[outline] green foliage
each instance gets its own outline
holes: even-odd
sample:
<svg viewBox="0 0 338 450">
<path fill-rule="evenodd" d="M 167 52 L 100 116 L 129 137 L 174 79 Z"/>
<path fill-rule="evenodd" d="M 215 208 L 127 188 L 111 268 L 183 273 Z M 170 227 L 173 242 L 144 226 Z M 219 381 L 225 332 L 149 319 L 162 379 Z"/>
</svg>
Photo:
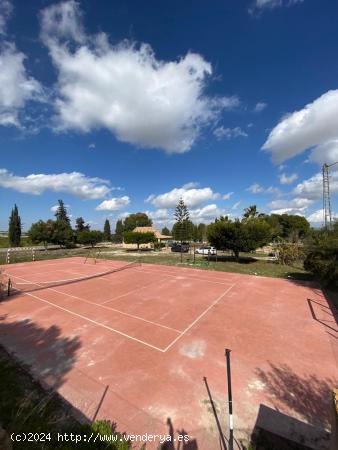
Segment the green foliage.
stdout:
<svg viewBox="0 0 338 450">
<path fill-rule="evenodd" d="M 256 205 L 252 205 L 244 209 L 243 219 L 244 221 L 248 221 L 252 219 L 255 219 L 264 217 L 264 214 L 258 212 L 257 207 Z"/>
<path fill-rule="evenodd" d="M 338 287 L 338 231 L 334 228 L 332 232 L 327 232 L 322 230 L 317 232 L 314 232 L 307 246 L 307 255 L 304 264 L 304 268 L 314 274 L 324 285 L 336 288 Z"/>
<path fill-rule="evenodd" d="M 79 233 L 78 234 L 77 239 L 78 243 L 79 243 L 83 245 L 90 245 L 93 247 L 98 243 L 102 241 L 104 237 L 104 235 L 101 231 L 93 230 L 85 230 Z"/>
<path fill-rule="evenodd" d="M 40 220 L 37 222 L 32 224 L 28 232 L 28 236 L 32 243 L 37 244 L 42 243 L 45 247 L 53 241 L 53 234 L 55 227 L 55 222 L 49 220 L 46 222 Z"/>
<path fill-rule="evenodd" d="M 283 265 L 292 265 L 294 262 L 299 261 L 304 258 L 304 248 L 297 243 L 292 243 L 284 241 L 280 241 L 280 242 L 276 244 L 276 252 L 279 263 Z"/>
<path fill-rule="evenodd" d="M 175 240 L 184 241 L 188 241 L 192 239 L 193 235 L 193 230 L 194 226 L 190 219 L 189 212 L 187 207 L 184 202 L 182 198 L 181 198 L 178 203 L 175 210 L 174 215 L 176 221 L 174 225 L 172 230 L 172 234 Z"/>
<path fill-rule="evenodd" d="M 161 234 L 166 236 L 170 236 L 171 234 L 170 230 L 166 227 L 162 228 Z"/>
<path fill-rule="evenodd" d="M 10 246 L 14 247 L 18 247 L 20 246 L 21 236 L 21 219 L 19 215 L 17 205 L 15 204 L 13 210 L 12 208 L 11 214 L 9 220 L 9 224 L 8 235 Z"/>
<path fill-rule="evenodd" d="M 271 236 L 270 227 L 263 219 L 256 219 L 245 222 L 235 221 L 231 221 L 221 217 L 208 227 L 208 239 L 211 245 L 220 250 L 232 250 L 237 260 L 239 259 L 239 252 L 248 252 L 256 250 L 259 247 L 268 243 Z"/>
<path fill-rule="evenodd" d="M 70 220 L 68 216 L 67 210 L 62 200 L 58 200 L 59 205 L 55 213 L 56 221 L 59 221 L 67 223 L 70 227 Z"/>
<path fill-rule="evenodd" d="M 117 220 L 115 229 L 115 233 L 113 238 L 114 242 L 118 243 L 122 243 L 123 239 L 123 236 L 124 228 L 122 220 Z"/>
<path fill-rule="evenodd" d="M 193 239 L 194 229 L 194 224 L 189 220 L 185 220 L 181 222 L 175 222 L 175 223 L 172 230 L 172 235 L 176 241 L 189 241 Z"/>
<path fill-rule="evenodd" d="M 75 228 L 77 233 L 84 231 L 88 231 L 90 230 L 90 226 L 86 224 L 83 218 L 82 217 L 78 217 L 76 220 L 76 223 Z"/>
<path fill-rule="evenodd" d="M 55 215 L 56 219 L 53 223 L 52 243 L 57 244 L 64 247 L 69 247 L 73 245 L 75 240 L 75 236 L 70 224 L 70 220 L 67 213 L 67 210 L 62 200 L 58 200 L 59 205 L 56 211 Z"/>
<path fill-rule="evenodd" d="M 264 218 L 268 222 L 272 229 L 273 237 L 281 237 L 288 240 L 292 242 L 297 242 L 307 236 L 310 230 L 310 225 L 306 218 L 302 216 L 285 214 L 280 215 L 276 214 L 273 214 Z"/>
<path fill-rule="evenodd" d="M 125 219 L 123 224 L 124 230 L 125 231 L 132 231 L 137 227 L 152 226 L 152 221 L 146 214 L 142 212 L 138 212 L 138 213 L 131 214 L 127 217 Z"/>
<path fill-rule="evenodd" d="M 59 245 L 63 247 L 71 247 L 74 243 L 74 234 L 72 229 L 68 223 L 64 221 L 58 220 L 54 221 L 50 221 L 53 225 L 53 231 L 52 238 L 51 242 L 55 244 Z"/>
<path fill-rule="evenodd" d="M 137 244 L 137 249 L 139 250 L 140 245 L 143 244 L 152 243 L 156 242 L 156 238 L 153 232 L 140 232 L 126 231 L 124 234 L 124 242 L 127 244 Z"/>
<path fill-rule="evenodd" d="M 111 239 L 111 230 L 110 223 L 108 219 L 106 219 L 104 225 L 104 240 L 106 241 L 110 241 Z"/>
</svg>

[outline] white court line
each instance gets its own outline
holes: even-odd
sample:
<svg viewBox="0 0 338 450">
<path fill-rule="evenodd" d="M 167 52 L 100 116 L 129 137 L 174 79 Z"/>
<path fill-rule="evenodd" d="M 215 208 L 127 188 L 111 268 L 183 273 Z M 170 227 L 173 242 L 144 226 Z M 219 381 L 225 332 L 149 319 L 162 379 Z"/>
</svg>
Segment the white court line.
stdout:
<svg viewBox="0 0 338 450">
<path fill-rule="evenodd" d="M 59 309 L 67 312 L 72 315 L 79 317 L 96 325 L 104 328 L 107 329 L 112 332 L 116 333 L 134 341 L 135 341 L 147 346 L 163 353 L 166 350 L 164 350 L 146 342 L 128 335 L 127 334 L 110 327 L 94 320 L 87 318 L 87 317 L 69 310 L 60 306 L 54 304 L 33 294 L 29 293 L 23 293 L 23 295 L 26 295 L 39 300 L 52 306 Z"/>
<path fill-rule="evenodd" d="M 103 302 L 102 304 L 94 303 L 82 298 L 72 294 L 66 293 L 62 291 L 60 291 L 54 288 L 44 288 L 47 290 L 53 291 L 63 295 L 65 295 L 72 298 L 77 299 L 83 302 L 90 304 L 94 306 L 99 307 L 119 313 L 119 314 L 127 316 L 145 322 L 149 323 L 153 325 L 173 331 L 177 333 L 181 333 L 183 331 L 177 329 L 160 324 L 156 322 L 151 321 L 138 316 L 127 313 L 111 307 L 105 306 L 104 306 Z M 26 280 L 21 277 L 17 276 L 14 277 L 19 278 L 25 281 Z M 54 305 L 57 306 L 59 305 Z"/>
<path fill-rule="evenodd" d="M 220 284 L 224 284 L 229 285 L 232 283 L 229 281 L 225 281 L 223 282 L 219 281 L 215 281 L 205 278 L 195 277 L 191 275 L 185 274 L 184 277 L 189 279 L 191 280 L 195 280 L 213 283 Z M 178 275 L 180 274 L 173 275 L 168 272 L 164 270 L 147 270 L 143 268 L 146 266 L 142 266 L 142 272 L 151 273 L 155 274 L 159 272 L 164 273 L 168 276 L 172 277 L 177 278 L 184 275 Z M 217 278 L 220 279 L 222 278 Z"/>
<path fill-rule="evenodd" d="M 114 301 L 123 297 L 127 296 L 131 294 L 139 291 L 143 289 L 145 289 L 154 284 L 159 284 L 162 282 L 164 282 L 168 280 L 163 280 L 161 281 L 157 280 L 154 282 L 152 282 L 142 287 L 137 288 L 124 294 L 122 294 L 116 297 L 114 297 L 100 304 L 103 305 L 112 301 Z"/>
<path fill-rule="evenodd" d="M 32 297 L 66 312 L 95 324 L 118 334 L 147 346 L 163 353 L 167 352 L 178 340 L 182 337 L 203 317 L 237 284 L 233 284 L 227 289 L 205 310 L 178 336 L 166 347 L 162 349 L 155 346 L 139 339 L 135 338 L 115 329 L 81 315 L 77 313 L 71 311 L 65 308 L 54 304 L 33 294 L 22 292 L 22 294 Z"/>
<path fill-rule="evenodd" d="M 164 349 L 164 353 L 165 352 L 171 348 L 176 342 L 190 330 L 203 316 L 208 313 L 208 311 L 212 308 L 235 286 L 235 284 L 234 284 L 227 289 L 203 312 L 177 337 Z"/>
</svg>

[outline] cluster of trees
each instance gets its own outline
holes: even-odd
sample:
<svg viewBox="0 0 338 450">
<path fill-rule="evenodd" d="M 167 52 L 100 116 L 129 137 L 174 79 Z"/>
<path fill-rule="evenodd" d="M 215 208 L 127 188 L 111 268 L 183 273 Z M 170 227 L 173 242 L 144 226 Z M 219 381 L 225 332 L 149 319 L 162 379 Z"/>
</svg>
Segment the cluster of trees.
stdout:
<svg viewBox="0 0 338 450">
<path fill-rule="evenodd" d="M 261 217 L 253 218 L 249 219 L 247 218 L 231 220 L 227 217 L 222 217 L 216 219 L 214 223 L 208 226 L 207 233 L 208 239 L 211 245 L 215 246 L 218 250 L 231 250 L 234 254 L 238 261 L 240 252 L 251 252 L 262 246 L 266 245 L 271 240 L 271 229 L 268 223 Z"/>
<path fill-rule="evenodd" d="M 116 243 L 122 243 L 124 238 L 124 234 L 128 232 L 132 232 L 136 227 L 152 226 L 153 222 L 146 214 L 142 212 L 137 212 L 139 213 L 134 213 L 127 216 L 124 220 L 120 219 L 116 222 L 116 226 L 114 236 L 113 234 L 112 240 Z"/>
<path fill-rule="evenodd" d="M 109 220 L 105 221 L 103 232 L 96 230 L 91 230 L 89 226 L 82 217 L 78 217 L 75 222 L 75 229 L 72 228 L 69 216 L 68 217 L 67 209 L 62 200 L 58 200 L 58 207 L 55 213 L 55 220 L 50 219 L 46 221 L 40 220 L 32 225 L 28 232 L 28 235 L 32 243 L 39 244 L 41 243 L 46 246 L 49 244 L 54 244 L 66 247 L 71 247 L 77 243 L 85 245 L 89 245 L 93 246 L 99 242 L 106 240 L 111 240 L 111 233 Z"/>
</svg>

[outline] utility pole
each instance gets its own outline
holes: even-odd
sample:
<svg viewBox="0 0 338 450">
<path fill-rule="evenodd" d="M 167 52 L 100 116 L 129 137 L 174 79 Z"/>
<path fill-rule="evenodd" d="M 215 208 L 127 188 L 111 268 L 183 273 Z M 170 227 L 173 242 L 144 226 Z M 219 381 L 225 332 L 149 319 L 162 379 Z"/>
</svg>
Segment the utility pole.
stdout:
<svg viewBox="0 0 338 450">
<path fill-rule="evenodd" d="M 337 164 L 337 162 L 330 164 L 324 163 L 322 167 L 323 181 L 323 225 L 326 230 L 332 230 L 332 211 L 331 207 L 330 188 L 329 172 L 329 168 Z"/>
</svg>

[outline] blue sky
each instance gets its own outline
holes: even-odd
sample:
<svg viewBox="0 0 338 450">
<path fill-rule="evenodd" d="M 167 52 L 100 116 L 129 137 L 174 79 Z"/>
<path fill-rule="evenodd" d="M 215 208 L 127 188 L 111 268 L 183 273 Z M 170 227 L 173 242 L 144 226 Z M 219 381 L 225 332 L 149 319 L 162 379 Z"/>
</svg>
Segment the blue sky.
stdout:
<svg viewBox="0 0 338 450">
<path fill-rule="evenodd" d="M 173 2 L 146 1 L 68 1 L 59 3 L 45 0 L 16 1 L 0 0 L 0 229 L 6 229 L 11 208 L 16 202 L 26 229 L 34 221 L 53 217 L 52 209 L 60 197 L 64 200 L 73 219 L 81 215 L 95 228 L 101 228 L 107 216 L 113 223 L 130 212 L 147 211 L 159 227 L 172 224 L 172 209 L 181 196 L 187 202 L 193 221 L 208 223 L 221 214 L 239 216 L 247 205 L 256 204 L 260 211 L 301 214 L 319 226 L 322 220 L 321 164 L 338 161 L 338 5 L 335 0 L 224 0 Z M 338 214 L 338 165 L 331 170 L 332 209 Z"/>
</svg>

